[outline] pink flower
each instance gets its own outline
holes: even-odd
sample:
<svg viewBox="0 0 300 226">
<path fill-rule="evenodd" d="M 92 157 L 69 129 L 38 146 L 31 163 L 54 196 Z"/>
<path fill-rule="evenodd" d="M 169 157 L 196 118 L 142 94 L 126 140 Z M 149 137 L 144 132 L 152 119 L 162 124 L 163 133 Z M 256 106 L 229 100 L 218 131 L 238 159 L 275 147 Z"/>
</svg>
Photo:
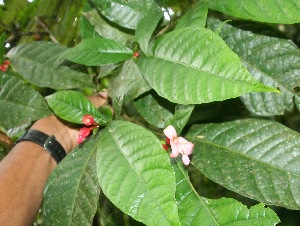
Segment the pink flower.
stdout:
<svg viewBox="0 0 300 226">
<path fill-rule="evenodd" d="M 80 129 L 79 134 L 77 139 L 77 143 L 80 144 L 87 138 L 85 137 L 88 137 L 90 133 L 91 129 L 91 128 L 84 127 Z"/>
<path fill-rule="evenodd" d="M 188 141 L 184 138 L 182 137 L 178 137 L 176 131 L 174 127 L 170 125 L 163 131 L 164 133 L 170 141 L 172 152 L 170 155 L 171 158 L 176 158 L 180 153 L 182 156 L 182 160 L 185 165 L 188 165 L 190 162 L 189 156 L 192 152 L 194 145 L 194 144 Z"/>
<path fill-rule="evenodd" d="M 84 125 L 89 126 L 94 125 L 97 123 L 94 121 L 94 117 L 91 115 L 85 115 L 82 117 L 82 121 Z"/>
</svg>

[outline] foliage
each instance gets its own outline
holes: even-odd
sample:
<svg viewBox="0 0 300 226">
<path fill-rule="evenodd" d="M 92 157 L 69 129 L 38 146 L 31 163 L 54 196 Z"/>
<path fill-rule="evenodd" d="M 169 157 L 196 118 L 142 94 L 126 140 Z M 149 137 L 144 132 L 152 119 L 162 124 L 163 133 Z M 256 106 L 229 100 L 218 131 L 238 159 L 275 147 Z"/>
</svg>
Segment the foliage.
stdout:
<svg viewBox="0 0 300 226">
<path fill-rule="evenodd" d="M 5 138 L 13 140 L 32 122 L 53 113 L 71 123 L 80 124 L 83 116 L 90 113 L 101 127 L 67 156 L 53 172 L 47 183 L 43 208 L 43 218 L 46 225 L 93 225 L 97 222 L 106 225 L 274 225 L 280 221 L 275 212 L 280 207 L 292 210 L 300 210 L 300 159 L 298 126 L 300 103 L 299 89 L 300 53 L 296 44 L 280 28 L 300 22 L 300 3 L 295 0 L 236 1 L 204 0 L 195 1 L 125 0 L 55 1 L 37 0 L 32 3 L 17 4 L 18 0 L 13 0 L 14 6 L 8 0 L 0 8 L 2 28 L 0 60 L 8 59 L 12 62 L 7 71 L 0 73 L 0 125 L 1 131 L 0 143 Z M 172 159 L 162 146 L 165 139 L 163 129 L 172 124 L 178 132 L 194 144 L 191 165 L 185 167 L 179 158 Z M 108 89 L 108 106 L 98 109 L 84 96 L 98 94 Z M 41 7 L 51 5 L 54 1 L 48 13 L 54 15 L 60 2 L 69 10 L 58 10 L 54 22 L 44 23 Z M 215 181 L 214 188 L 222 186 L 227 193 L 210 197 L 205 195 L 210 188 L 209 184 L 196 182 L 208 180 Z M 35 25 L 32 15 L 23 16 L 16 13 L 22 7 L 27 12 L 35 12 L 39 18 Z M 15 30 L 14 20 L 21 24 L 21 38 Z M 10 146 L 0 146 L 1 157 Z M 12 45 L 4 56 L 6 42 Z M 243 202 L 254 206 L 248 208 Z M 118 218 L 112 217 L 113 210 Z M 64 20 L 64 24 L 55 22 Z"/>
</svg>

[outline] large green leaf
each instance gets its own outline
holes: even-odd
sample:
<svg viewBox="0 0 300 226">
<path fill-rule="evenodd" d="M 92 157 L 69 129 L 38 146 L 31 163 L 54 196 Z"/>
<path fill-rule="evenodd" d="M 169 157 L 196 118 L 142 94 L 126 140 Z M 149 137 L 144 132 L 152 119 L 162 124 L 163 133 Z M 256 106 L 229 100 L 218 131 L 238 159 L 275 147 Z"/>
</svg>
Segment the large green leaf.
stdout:
<svg viewBox="0 0 300 226">
<path fill-rule="evenodd" d="M 176 186 L 174 173 L 170 164 L 169 156 L 162 147 L 160 142 L 153 134 L 142 127 L 129 122 L 119 121 L 112 121 L 105 129 L 101 131 L 97 149 L 97 167 L 98 179 L 103 192 L 118 208 L 135 219 L 149 225 L 179 225 L 179 222 L 175 197 L 175 192 Z"/>
<path fill-rule="evenodd" d="M 0 115 L 0 125 L 6 129 L 8 129 L 24 125 L 28 125 L 29 123 L 35 120 L 46 116 L 50 114 L 51 112 L 46 103 L 43 97 L 35 90 L 28 86 L 21 80 L 8 73 L 0 73 L 0 104 L 1 108 Z"/>
<path fill-rule="evenodd" d="M 275 89 L 263 85 L 255 80 L 243 66 L 237 55 L 230 50 L 221 38 L 209 29 L 201 28 L 188 27 L 179 29 L 165 35 L 154 42 L 151 48 L 152 52 L 148 53 L 148 57 L 141 57 L 139 64 L 142 72 L 151 87 L 161 96 L 173 102 L 183 104 L 198 104 L 215 101 L 219 101 L 239 96 L 246 93 L 253 92 L 276 91 Z"/>
<path fill-rule="evenodd" d="M 37 85 L 41 87 L 49 87 L 55 89 L 68 89 L 73 88 L 94 87 L 92 76 L 91 76 L 78 70 L 75 65 L 68 65 L 61 61 L 57 62 L 57 60 L 60 56 L 67 48 L 51 42 L 31 42 L 33 43 L 23 44 L 18 46 L 9 51 L 7 55 L 11 60 L 15 69 L 28 81 L 33 84 Z"/>
<path fill-rule="evenodd" d="M 108 92 L 113 102 L 114 109 L 119 116 L 123 103 L 132 100 L 140 95 L 145 92 L 151 89 L 151 88 L 147 83 L 141 73 L 140 70 L 134 61 L 128 59 L 124 64 L 120 73 L 112 77 L 108 88 Z"/>
<path fill-rule="evenodd" d="M 146 54 L 147 54 L 148 45 L 153 33 L 155 30 L 159 22 L 162 17 L 162 12 L 161 12 L 154 14 L 150 14 L 146 16 L 138 23 L 137 28 L 135 32 L 136 39 L 142 51 Z"/>
<path fill-rule="evenodd" d="M 191 26 L 199 28 L 204 28 L 206 24 L 207 15 L 208 11 L 208 1 L 206 0 L 200 0 L 193 8 L 181 17 L 178 21 L 176 25 L 176 29 Z"/>
<path fill-rule="evenodd" d="M 109 64 L 116 63 L 127 60 L 133 56 L 132 50 L 121 44 L 113 40 L 97 37 L 98 38 L 85 39 L 80 43 L 74 47 L 69 49 L 63 53 L 61 57 L 73 62 L 80 64 L 83 64 L 89 66 L 99 66 L 105 64 Z"/>
<path fill-rule="evenodd" d="M 195 145 L 192 162 L 202 173 L 211 179 L 227 188 L 250 198 L 255 199 L 267 204 L 282 206 L 291 209 L 300 209 L 300 153 L 299 149 L 300 139 L 300 135 L 296 132 L 278 123 L 266 120 L 250 119 L 214 124 L 195 125 L 188 134 L 189 139 L 194 139 Z"/>
<path fill-rule="evenodd" d="M 55 226 L 62 225 L 67 226 L 74 225 L 72 226 L 86 225 L 84 226 L 92 225 L 93 219 L 96 212 L 100 192 L 100 188 L 97 180 L 96 171 L 96 150 L 97 142 L 96 138 L 92 137 L 89 142 L 85 142 L 83 146 L 72 151 L 55 169 L 48 180 L 45 191 L 43 206 L 43 214 L 46 225 L 51 225 Z"/>
<path fill-rule="evenodd" d="M 73 91 L 59 91 L 53 94 L 46 97 L 48 104 L 53 111 L 57 115 L 61 118 L 67 121 L 75 123 L 82 124 L 82 117 L 87 114 L 92 115 L 95 121 L 101 125 L 106 125 L 108 122 L 110 117 L 106 117 L 106 114 L 101 114 L 93 104 L 81 93 L 77 91 Z"/>
<path fill-rule="evenodd" d="M 274 23 L 292 24 L 300 22 L 300 2 L 297 0 L 251 0 L 253 1 L 245 0 L 232 0 L 228 1 L 220 0 L 209 0 L 209 6 L 210 8 L 224 13 L 235 17 L 252 20 L 263 22 Z"/>
<path fill-rule="evenodd" d="M 126 28 L 132 29 L 136 29 L 139 22 L 144 16 L 150 14 L 154 14 L 160 11 L 160 9 L 156 3 L 152 0 L 129 0 L 131 1 L 123 0 L 91 0 L 98 6 L 99 6 L 102 14 L 111 21 L 117 24 Z"/>
<path fill-rule="evenodd" d="M 261 204 L 254 206 L 249 209 L 244 205 L 234 199 L 226 198 L 215 200 L 202 197 L 198 195 L 190 181 L 187 172 L 181 163 L 177 163 L 177 165 L 173 165 L 176 177 L 177 184 L 176 193 L 176 198 L 178 203 L 180 222 L 181 220 L 181 225 L 192 226 L 209 226 L 232 225 L 246 226 L 255 225 L 272 226 L 279 222 L 279 219 L 275 213 L 270 209 L 265 207 Z"/>
<path fill-rule="evenodd" d="M 297 46 L 292 41 L 285 38 L 282 38 L 268 27 L 252 23 L 247 23 L 237 23 L 232 25 L 228 24 L 223 24 L 220 34 L 224 39 L 226 43 L 232 50 L 238 54 L 249 71 L 257 80 L 269 86 L 277 87 L 281 90 L 282 96 L 275 93 L 252 93 L 242 96 L 242 99 L 249 111 L 258 115 L 269 116 L 282 114 L 286 111 L 291 111 L 294 107 L 293 98 L 296 94 L 293 88 L 297 87 L 300 83 L 299 72 L 300 74 L 300 52 Z M 208 26 L 215 30 L 221 25 L 221 21 L 214 19 L 210 19 L 208 22 Z"/>
</svg>

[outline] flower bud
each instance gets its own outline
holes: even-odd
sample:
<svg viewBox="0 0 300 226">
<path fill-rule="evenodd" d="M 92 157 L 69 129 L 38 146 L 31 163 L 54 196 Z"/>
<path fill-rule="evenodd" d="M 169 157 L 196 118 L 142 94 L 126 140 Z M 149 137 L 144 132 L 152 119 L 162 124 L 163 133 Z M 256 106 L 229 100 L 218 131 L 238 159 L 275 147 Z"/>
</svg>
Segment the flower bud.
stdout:
<svg viewBox="0 0 300 226">
<path fill-rule="evenodd" d="M 90 115 L 85 115 L 82 117 L 82 121 L 84 125 L 88 126 L 95 125 L 96 124 L 94 120 L 94 117 Z"/>
<path fill-rule="evenodd" d="M 82 143 L 85 139 L 85 138 L 89 136 L 91 129 L 86 127 L 84 127 L 80 129 L 77 141 L 78 144 Z"/>
</svg>

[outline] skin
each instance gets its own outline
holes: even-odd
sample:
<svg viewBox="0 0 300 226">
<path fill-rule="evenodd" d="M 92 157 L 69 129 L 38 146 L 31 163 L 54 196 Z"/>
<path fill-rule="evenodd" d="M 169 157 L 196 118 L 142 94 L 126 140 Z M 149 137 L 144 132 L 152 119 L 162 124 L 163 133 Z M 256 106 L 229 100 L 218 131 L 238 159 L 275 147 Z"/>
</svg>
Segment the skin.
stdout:
<svg viewBox="0 0 300 226">
<path fill-rule="evenodd" d="M 53 170 L 57 164 L 50 154 L 42 147 L 30 141 L 22 141 L 14 146 L 14 147 L 10 152 L 0 163 L 0 225 L 13 226 L 29 226 L 33 224 L 36 215 L 42 203 L 43 197 L 43 191 L 47 180 Z M 76 147 L 77 143 L 78 129 L 71 127 L 53 115 L 52 115 L 37 121 L 32 125 L 31 129 L 36 129 L 48 135 L 54 135 L 68 154 Z M 96 107 L 103 105 L 106 100 L 99 97 L 88 97 Z"/>
</svg>

